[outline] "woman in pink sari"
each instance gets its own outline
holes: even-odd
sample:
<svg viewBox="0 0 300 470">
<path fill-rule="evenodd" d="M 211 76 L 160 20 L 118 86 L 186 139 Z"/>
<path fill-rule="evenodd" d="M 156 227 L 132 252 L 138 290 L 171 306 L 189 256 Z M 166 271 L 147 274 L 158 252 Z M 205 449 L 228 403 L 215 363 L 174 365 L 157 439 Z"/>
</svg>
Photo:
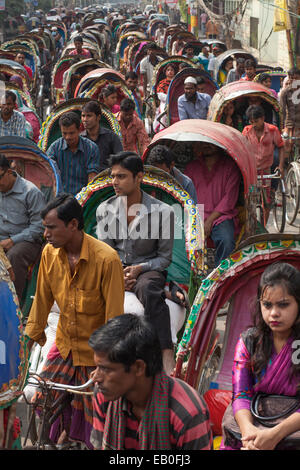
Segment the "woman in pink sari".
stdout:
<svg viewBox="0 0 300 470">
<path fill-rule="evenodd" d="M 251 400 L 255 392 L 293 396 L 299 393 L 300 383 L 300 364 L 295 347 L 299 347 L 296 341 L 300 339 L 300 272 L 292 266 L 286 263 L 274 263 L 265 270 L 259 284 L 254 326 L 243 333 L 238 341 L 235 352 L 233 370 L 233 393 L 232 406 L 234 417 L 241 431 L 243 444 L 236 449 L 241 448 L 245 450 L 273 450 L 281 440 L 300 429 L 300 408 L 286 418 L 279 424 L 272 428 L 260 429 L 254 425 L 250 409 Z M 234 449 L 222 444 L 221 449 L 228 450 Z"/>
</svg>

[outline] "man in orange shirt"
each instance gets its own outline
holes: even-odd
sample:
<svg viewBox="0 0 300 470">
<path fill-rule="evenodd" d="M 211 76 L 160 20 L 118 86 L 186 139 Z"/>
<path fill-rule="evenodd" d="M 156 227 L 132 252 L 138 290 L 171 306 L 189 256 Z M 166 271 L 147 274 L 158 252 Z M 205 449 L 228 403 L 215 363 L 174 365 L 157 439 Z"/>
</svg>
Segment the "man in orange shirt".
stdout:
<svg viewBox="0 0 300 470">
<path fill-rule="evenodd" d="M 83 232 L 83 210 L 75 197 L 69 194 L 60 194 L 46 206 L 41 215 L 45 229 L 44 234 L 47 244 L 43 251 L 40 264 L 34 301 L 27 322 L 25 333 L 30 339 L 29 349 L 36 340 L 42 347 L 46 341 L 44 330 L 52 306 L 55 300 L 60 311 L 55 343 L 50 350 L 41 374 L 43 378 L 61 383 L 79 385 L 85 383 L 95 367 L 93 353 L 88 344 L 89 337 L 94 331 L 113 317 L 123 314 L 124 296 L 124 276 L 121 262 L 117 252 L 106 244 Z M 63 428 L 59 418 L 51 428 L 50 438 L 60 445 L 69 439 L 84 442 L 88 448 L 92 448 L 90 437 L 92 426 L 92 401 L 90 396 L 77 395 L 64 411 Z"/>
<path fill-rule="evenodd" d="M 130 98 L 126 98 L 122 100 L 120 107 L 120 111 L 117 116 L 120 125 L 123 142 L 123 147 L 124 151 L 132 151 L 137 153 L 141 156 L 143 155 L 144 151 L 150 143 L 150 139 L 146 131 L 142 120 L 138 118 L 135 112 L 135 103 Z"/>
</svg>

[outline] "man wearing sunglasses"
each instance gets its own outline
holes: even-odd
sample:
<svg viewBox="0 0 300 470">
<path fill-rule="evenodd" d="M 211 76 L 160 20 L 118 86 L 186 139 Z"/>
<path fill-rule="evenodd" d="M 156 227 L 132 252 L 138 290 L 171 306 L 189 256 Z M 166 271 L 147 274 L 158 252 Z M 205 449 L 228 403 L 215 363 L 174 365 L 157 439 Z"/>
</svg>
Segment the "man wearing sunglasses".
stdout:
<svg viewBox="0 0 300 470">
<path fill-rule="evenodd" d="M 0 154 L 0 245 L 4 250 L 12 266 L 15 275 L 15 279 L 14 283 L 19 300 L 21 300 L 27 277 L 28 271 L 28 267 L 38 259 L 41 250 L 43 230 L 42 220 L 40 214 L 45 205 L 44 197 L 41 191 L 32 183 L 19 176 L 13 169 L 4 154 Z"/>
</svg>

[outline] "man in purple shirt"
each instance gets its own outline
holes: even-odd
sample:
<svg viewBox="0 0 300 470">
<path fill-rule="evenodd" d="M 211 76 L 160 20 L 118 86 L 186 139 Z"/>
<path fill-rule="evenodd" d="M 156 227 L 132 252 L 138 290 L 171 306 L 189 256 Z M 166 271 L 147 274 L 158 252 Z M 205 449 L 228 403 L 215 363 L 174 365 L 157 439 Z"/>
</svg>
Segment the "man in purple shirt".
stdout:
<svg viewBox="0 0 300 470">
<path fill-rule="evenodd" d="M 195 159 L 188 164 L 184 173 L 191 178 L 196 188 L 197 193 L 198 203 L 204 205 L 204 230 L 206 238 L 211 237 L 216 247 L 215 266 L 218 266 L 222 260 L 226 258 L 235 248 L 235 233 L 238 228 L 237 211 L 236 206 L 239 193 L 241 178 L 240 170 L 234 161 L 215 145 L 203 142 L 195 144 L 193 148 Z"/>
</svg>

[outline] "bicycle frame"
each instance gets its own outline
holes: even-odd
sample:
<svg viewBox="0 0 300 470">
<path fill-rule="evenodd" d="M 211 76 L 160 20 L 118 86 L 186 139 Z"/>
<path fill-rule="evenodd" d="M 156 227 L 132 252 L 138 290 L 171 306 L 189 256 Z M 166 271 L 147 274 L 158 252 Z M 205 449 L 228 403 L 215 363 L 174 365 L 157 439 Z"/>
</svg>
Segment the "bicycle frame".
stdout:
<svg viewBox="0 0 300 470">
<path fill-rule="evenodd" d="M 53 442 L 49 439 L 49 434 L 51 426 L 62 413 L 70 398 L 70 394 L 92 395 L 93 392 L 84 391 L 93 384 L 93 380 L 89 379 L 86 383 L 78 386 L 56 383 L 51 381 L 45 380 L 37 374 L 29 374 L 29 378 L 28 385 L 34 386 L 41 391 L 42 396 L 42 400 L 37 400 L 33 403 L 28 402 L 25 394 L 23 394 L 26 404 L 30 405 L 31 409 L 31 414 L 27 432 L 25 437 L 24 446 L 26 447 L 27 441 L 30 436 L 33 446 L 38 450 L 49 448 L 55 450 L 60 448 Z M 52 397 L 52 391 L 56 391 L 65 392 L 53 402 Z M 37 429 L 35 420 L 38 409 L 40 414 L 40 423 Z"/>
</svg>

